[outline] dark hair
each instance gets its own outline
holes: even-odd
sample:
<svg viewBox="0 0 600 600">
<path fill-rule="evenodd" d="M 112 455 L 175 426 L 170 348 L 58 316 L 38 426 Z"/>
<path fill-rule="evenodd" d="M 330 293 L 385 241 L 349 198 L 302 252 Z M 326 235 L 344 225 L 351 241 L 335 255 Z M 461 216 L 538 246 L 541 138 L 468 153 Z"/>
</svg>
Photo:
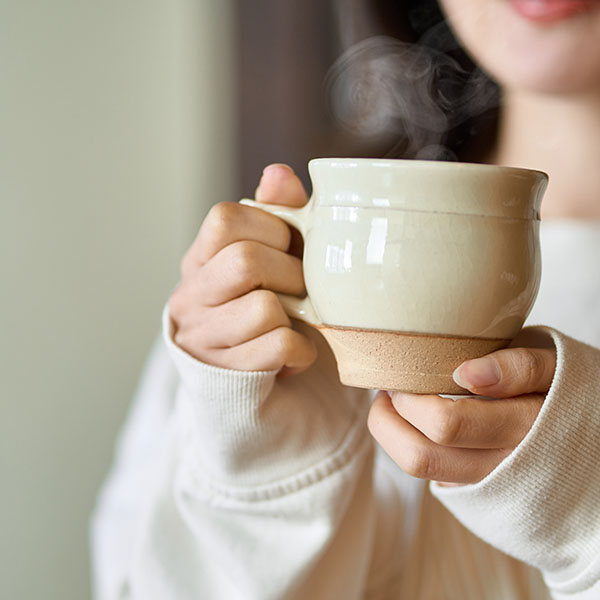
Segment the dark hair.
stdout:
<svg viewBox="0 0 600 600">
<path fill-rule="evenodd" d="M 344 129 L 365 142 L 376 140 L 386 156 L 444 160 L 484 161 L 495 139 L 499 109 L 499 88 L 473 61 L 455 38 L 435 0 L 337 0 L 335 7 L 339 26 L 342 54 L 329 71 L 326 87 L 332 112 Z"/>
</svg>

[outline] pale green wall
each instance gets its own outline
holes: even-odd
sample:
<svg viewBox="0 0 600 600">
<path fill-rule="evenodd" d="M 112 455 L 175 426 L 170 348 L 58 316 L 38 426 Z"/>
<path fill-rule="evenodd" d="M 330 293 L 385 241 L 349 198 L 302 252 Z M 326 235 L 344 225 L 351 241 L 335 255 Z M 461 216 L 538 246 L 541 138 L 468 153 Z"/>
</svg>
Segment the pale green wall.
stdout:
<svg viewBox="0 0 600 600">
<path fill-rule="evenodd" d="M 81 600 L 89 597 L 87 522 L 96 492 L 109 465 L 114 438 L 124 415 L 148 347 L 158 331 L 161 308 L 177 278 L 178 261 L 209 204 L 235 194 L 233 155 L 231 16 L 229 0 L 0 0 L 0 598 L 20 600 Z"/>
</svg>

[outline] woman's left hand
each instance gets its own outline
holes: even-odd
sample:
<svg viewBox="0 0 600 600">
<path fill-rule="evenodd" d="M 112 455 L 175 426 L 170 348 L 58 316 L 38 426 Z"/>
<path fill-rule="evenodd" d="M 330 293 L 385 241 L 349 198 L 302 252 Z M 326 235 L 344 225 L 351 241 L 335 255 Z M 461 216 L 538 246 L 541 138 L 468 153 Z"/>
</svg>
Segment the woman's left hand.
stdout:
<svg viewBox="0 0 600 600">
<path fill-rule="evenodd" d="M 419 395 L 401 392 L 379 392 L 370 410 L 368 423 L 371 433 L 391 457 L 404 471 L 413 476 L 447 483 L 464 484 L 478 482 L 493 470 L 521 442 L 532 426 L 540 410 L 552 381 L 556 365 L 556 353 L 554 349 L 528 348 L 510 348 L 497 351 L 484 357 L 464 362 L 454 373 L 454 379 L 458 384 L 481 397 L 465 396 L 455 400 L 434 395 Z"/>
</svg>

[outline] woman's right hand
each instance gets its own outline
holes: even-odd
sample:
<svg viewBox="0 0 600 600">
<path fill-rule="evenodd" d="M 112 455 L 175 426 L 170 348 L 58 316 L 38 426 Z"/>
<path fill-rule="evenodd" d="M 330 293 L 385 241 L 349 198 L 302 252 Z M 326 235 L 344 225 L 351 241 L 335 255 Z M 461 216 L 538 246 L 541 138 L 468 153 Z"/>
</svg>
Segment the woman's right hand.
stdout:
<svg viewBox="0 0 600 600">
<path fill-rule="evenodd" d="M 212 208 L 202 225 L 197 237 L 181 262 L 181 283 L 169 299 L 169 312 L 175 327 L 174 341 L 182 349 L 202 362 L 219 367 L 247 371 L 276 370 L 289 374 L 307 369 L 316 360 L 316 348 L 311 340 L 294 330 L 277 297 L 276 292 L 301 296 L 305 294 L 301 260 L 288 252 L 291 240 L 291 230 L 281 219 L 258 209 L 235 203 L 220 203 Z M 307 203 L 307 195 L 299 179 L 288 166 L 276 164 L 265 169 L 256 193 L 256 201 L 299 207 Z"/>
</svg>

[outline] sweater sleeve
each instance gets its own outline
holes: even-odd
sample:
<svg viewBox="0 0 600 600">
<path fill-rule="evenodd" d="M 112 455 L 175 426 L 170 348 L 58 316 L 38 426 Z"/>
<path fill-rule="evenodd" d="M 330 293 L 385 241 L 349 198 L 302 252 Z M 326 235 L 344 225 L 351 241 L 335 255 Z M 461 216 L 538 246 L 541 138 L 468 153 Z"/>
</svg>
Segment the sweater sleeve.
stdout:
<svg viewBox="0 0 600 600">
<path fill-rule="evenodd" d="M 175 370 L 169 360 L 163 342 L 159 337 L 152 348 L 145 365 L 145 376 L 141 379 L 133 399 L 128 415 L 117 440 L 114 459 L 109 473 L 97 497 L 90 524 L 92 588 L 94 592 L 94 598 L 109 599 L 126 597 L 127 578 L 131 565 L 131 559 L 140 521 L 139 513 L 146 500 L 146 492 L 152 485 L 157 464 L 164 450 L 166 427 L 171 410 L 178 378 Z"/>
<path fill-rule="evenodd" d="M 314 337 L 320 358 L 306 373 L 280 380 L 274 372 L 245 372 L 216 368 L 197 361 L 174 344 L 169 316 L 166 309 L 163 316 L 163 344 L 178 374 L 179 383 L 172 399 L 173 406 L 161 435 L 160 454 L 152 463 L 151 474 L 144 482 L 143 501 L 137 504 L 136 524 L 124 566 L 112 574 L 110 585 L 102 585 L 102 564 L 97 577 L 98 600 L 113 600 L 117 598 L 152 599 L 223 598 L 234 599 L 361 598 L 367 583 L 377 518 L 372 480 L 373 445 L 365 424 L 370 399 L 367 391 L 343 387 L 337 379 L 334 359 L 319 334 L 308 328 L 303 332 Z M 101 505 L 96 530 L 112 520 Z M 145 386 L 146 400 L 158 390 Z"/>
<path fill-rule="evenodd" d="M 551 337 L 557 351 L 557 369 L 549 392 L 533 427 L 515 450 L 493 471 L 479 483 L 460 487 L 446 487 L 431 483 L 432 492 L 466 527 L 495 547 L 541 570 L 554 600 L 590 600 L 600 598 L 600 350 L 577 341 L 549 328 L 532 328 L 534 333 Z"/>
</svg>

